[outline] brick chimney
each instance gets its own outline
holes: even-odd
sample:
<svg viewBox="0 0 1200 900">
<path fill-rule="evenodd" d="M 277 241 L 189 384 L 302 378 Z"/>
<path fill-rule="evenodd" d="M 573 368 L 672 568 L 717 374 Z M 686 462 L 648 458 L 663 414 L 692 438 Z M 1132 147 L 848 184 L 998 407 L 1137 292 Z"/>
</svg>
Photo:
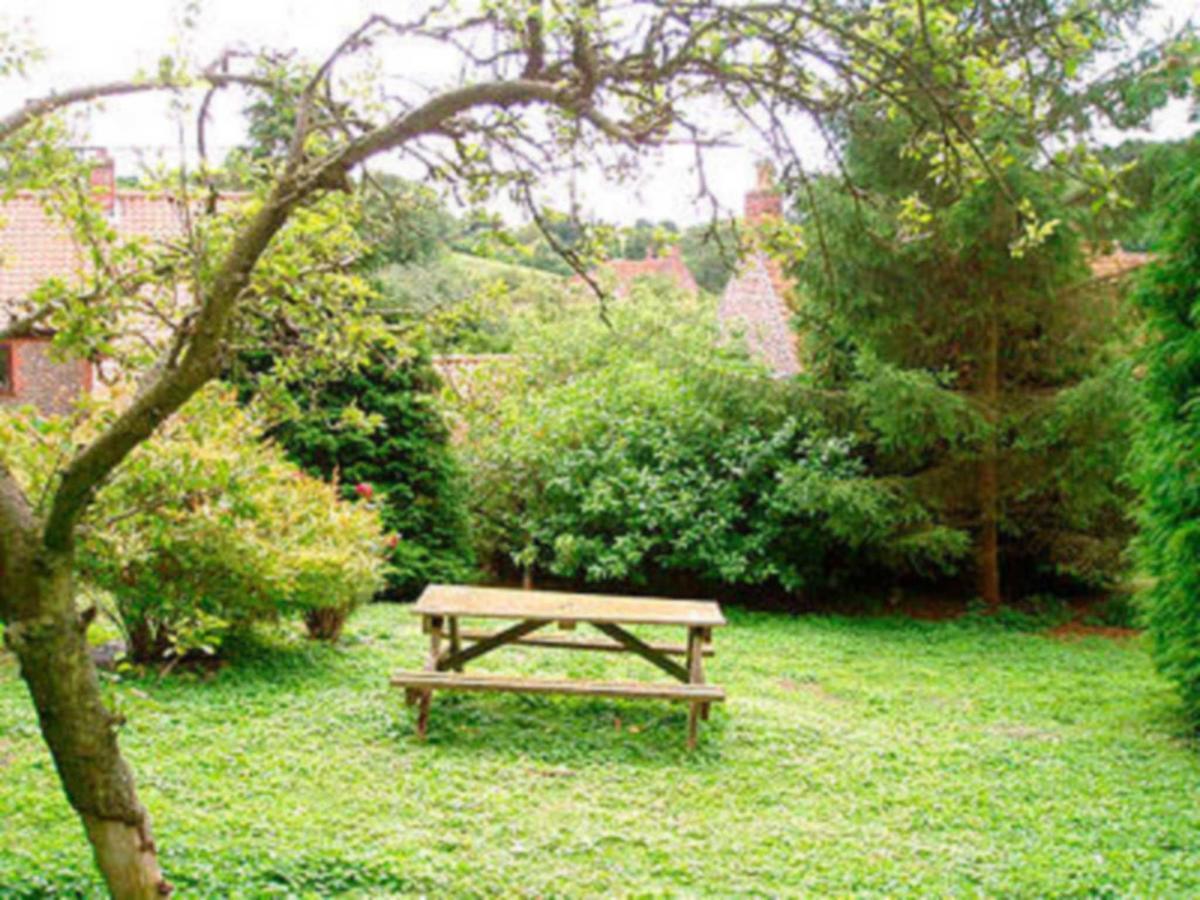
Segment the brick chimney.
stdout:
<svg viewBox="0 0 1200 900">
<path fill-rule="evenodd" d="M 93 198 L 97 201 L 106 215 L 111 215 L 114 211 L 116 190 L 114 161 L 105 150 L 101 149 L 91 158 L 92 167 L 89 176 L 89 184 Z"/>
<path fill-rule="evenodd" d="M 747 224 L 752 225 L 767 219 L 782 217 L 782 199 L 775 185 L 774 166 L 770 161 L 763 160 L 756 165 L 757 181 L 755 189 L 747 193 L 745 198 L 744 217 Z"/>
</svg>

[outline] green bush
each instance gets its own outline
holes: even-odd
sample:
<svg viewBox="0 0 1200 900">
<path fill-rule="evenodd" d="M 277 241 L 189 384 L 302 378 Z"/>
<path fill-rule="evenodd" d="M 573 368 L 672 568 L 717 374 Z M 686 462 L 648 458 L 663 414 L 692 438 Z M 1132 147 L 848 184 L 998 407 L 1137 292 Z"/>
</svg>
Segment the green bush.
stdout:
<svg viewBox="0 0 1200 900">
<path fill-rule="evenodd" d="M 1159 668 L 1179 686 L 1189 718 L 1200 727 L 1200 173 L 1183 174 L 1163 211 L 1169 229 L 1159 260 L 1143 275 L 1135 298 L 1147 316 L 1148 340 L 1144 355 L 1143 398 L 1134 455 L 1136 484 L 1141 496 L 1138 560 L 1149 583 L 1140 596 Z"/>
<path fill-rule="evenodd" d="M 323 384 L 302 408 L 304 412 L 276 432 L 291 458 L 311 473 L 341 481 L 343 497 L 354 498 L 356 489 L 370 493 L 388 530 L 399 538 L 390 552 L 388 584 L 395 596 L 411 599 L 430 581 L 460 581 L 469 578 L 473 568 L 460 473 L 448 446 L 448 433 L 431 393 L 437 381 L 427 357 L 419 356 L 403 361 L 376 361 L 335 382 Z"/>
<path fill-rule="evenodd" d="M 132 658 L 145 662 L 201 646 L 210 649 L 230 627 L 299 614 L 315 626 L 314 637 L 336 638 L 342 621 L 354 607 L 366 601 L 382 586 L 384 540 L 378 515 L 365 504 L 340 501 L 335 487 L 308 476 L 288 462 L 280 446 L 262 442 L 260 425 L 226 393 L 211 389 L 197 396 L 161 431 L 132 454 L 89 509 L 77 558 L 82 579 L 110 594 Z M 73 432 L 68 421 L 40 419 L 25 410 L 0 417 L 5 459 L 22 473 L 32 496 L 39 496 L 39 486 L 54 460 L 87 437 L 86 426 Z"/>
<path fill-rule="evenodd" d="M 643 286 L 608 310 L 611 329 L 593 314 L 579 314 L 522 335 L 521 364 L 501 390 L 475 392 L 483 399 L 469 412 L 470 434 L 464 445 L 477 538 L 484 556 L 501 555 L 557 576 L 585 581 L 645 584 L 663 576 L 697 579 L 711 585 L 775 584 L 792 591 L 837 580 L 865 564 L 892 566 L 951 566 L 966 544 L 960 532 L 930 527 L 925 512 L 892 484 L 870 478 L 851 444 L 830 430 L 816 413 L 743 358 L 717 346 L 713 311 L 705 304 Z"/>
</svg>

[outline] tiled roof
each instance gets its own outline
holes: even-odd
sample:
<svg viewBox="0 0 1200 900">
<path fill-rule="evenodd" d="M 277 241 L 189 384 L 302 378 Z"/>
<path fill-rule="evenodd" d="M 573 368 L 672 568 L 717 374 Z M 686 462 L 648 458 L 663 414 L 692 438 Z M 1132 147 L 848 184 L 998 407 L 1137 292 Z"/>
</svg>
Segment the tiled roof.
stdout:
<svg viewBox="0 0 1200 900">
<path fill-rule="evenodd" d="M 86 263 L 74 238 L 60 220 L 47 215 L 40 198 L 34 193 L 20 192 L 11 199 L 0 203 L 0 320 L 6 319 L 5 312 L 51 276 L 74 279 L 80 276 Z M 184 226 L 181 205 L 173 197 L 136 191 L 117 191 L 112 222 L 121 237 L 173 238 L 183 234 Z"/>
<path fill-rule="evenodd" d="M 722 335 L 726 338 L 741 334 L 751 357 L 766 365 L 777 378 L 788 377 L 799 373 L 801 369 L 794 331 L 791 326 L 791 312 L 786 301 L 786 282 L 777 264 L 761 251 L 757 251 L 748 257 L 726 287 L 718 307 L 718 319 Z"/>
<path fill-rule="evenodd" d="M 674 247 L 662 256 L 648 256 L 642 260 L 619 259 L 611 260 L 605 264 L 603 271 L 612 273 L 616 282 L 614 291 L 617 296 L 626 296 L 638 278 L 658 276 L 669 278 L 680 290 L 694 295 L 698 293 L 698 286 L 692 274 L 683 259 L 678 247 Z"/>
</svg>

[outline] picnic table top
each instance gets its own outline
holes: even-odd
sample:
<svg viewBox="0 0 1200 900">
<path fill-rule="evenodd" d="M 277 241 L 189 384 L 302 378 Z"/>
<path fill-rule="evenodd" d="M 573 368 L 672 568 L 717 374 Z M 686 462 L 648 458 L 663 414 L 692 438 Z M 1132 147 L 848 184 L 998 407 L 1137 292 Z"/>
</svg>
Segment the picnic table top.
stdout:
<svg viewBox="0 0 1200 900">
<path fill-rule="evenodd" d="M 470 586 L 428 585 L 412 609 L 413 613 L 425 616 L 471 616 L 484 618 L 670 625 L 701 627 L 717 627 L 725 625 L 726 621 L 717 603 L 708 601 L 520 590 Z"/>
</svg>

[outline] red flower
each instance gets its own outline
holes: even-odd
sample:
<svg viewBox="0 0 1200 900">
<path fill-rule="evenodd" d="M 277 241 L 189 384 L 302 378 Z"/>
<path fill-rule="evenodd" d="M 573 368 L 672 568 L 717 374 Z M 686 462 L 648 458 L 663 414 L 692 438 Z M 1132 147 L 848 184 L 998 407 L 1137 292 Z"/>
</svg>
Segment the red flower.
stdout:
<svg viewBox="0 0 1200 900">
<path fill-rule="evenodd" d="M 397 534 L 393 534 L 388 537 L 387 541 L 387 545 L 389 549 L 394 550 L 397 548 L 401 538 Z"/>
<path fill-rule="evenodd" d="M 359 483 L 354 488 L 359 497 L 363 498 L 365 500 L 370 501 L 374 495 L 373 487 L 369 484 L 365 483 Z"/>
</svg>

